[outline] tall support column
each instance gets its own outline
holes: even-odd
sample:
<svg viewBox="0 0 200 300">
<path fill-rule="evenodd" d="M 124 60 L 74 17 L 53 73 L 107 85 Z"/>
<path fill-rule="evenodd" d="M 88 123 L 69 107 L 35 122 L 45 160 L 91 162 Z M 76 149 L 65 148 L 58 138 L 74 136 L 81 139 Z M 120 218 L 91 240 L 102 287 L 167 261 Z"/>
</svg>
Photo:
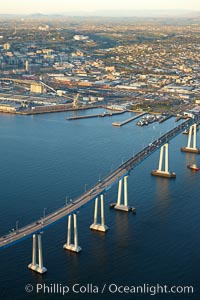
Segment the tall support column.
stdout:
<svg viewBox="0 0 200 300">
<path fill-rule="evenodd" d="M 32 265 L 35 266 L 36 266 L 36 234 L 33 235 L 32 248 Z"/>
<path fill-rule="evenodd" d="M 75 214 L 77 213 L 73 214 L 74 224 L 74 243 L 75 249 L 78 249 L 78 237 L 77 222 L 77 214 Z M 78 252 L 77 250 L 76 252 Z"/>
<path fill-rule="evenodd" d="M 72 232 L 71 223 L 71 215 L 68 216 L 68 227 L 67 238 L 67 242 L 63 247 L 64 249 L 72 251 L 77 253 L 81 251 L 83 249 L 79 246 L 78 245 L 78 234 L 77 219 L 77 215 L 75 212 L 73 215 L 74 234 L 74 244 L 71 243 L 71 236 Z"/>
<path fill-rule="evenodd" d="M 42 238 L 41 233 L 37 234 L 34 234 L 33 237 L 32 257 L 32 263 L 28 265 L 28 268 L 41 274 L 45 273 L 47 270 L 43 265 L 43 261 L 42 244 Z M 36 253 L 37 241 L 38 243 L 38 265 L 36 262 Z"/>
<path fill-rule="evenodd" d="M 166 143 L 165 146 L 165 172 L 168 173 L 169 173 L 168 166 L 168 143 Z"/>
<path fill-rule="evenodd" d="M 194 126 L 193 129 L 193 148 L 196 149 L 197 148 L 196 143 L 196 137 L 197 125 L 196 124 L 192 125 Z"/>
<path fill-rule="evenodd" d="M 193 124 L 191 127 L 190 125 L 188 139 L 187 148 L 190 148 L 191 144 L 191 141 L 193 129 Z"/>
<path fill-rule="evenodd" d="M 164 147 L 162 146 L 160 150 L 160 154 L 159 163 L 158 170 L 161 171 L 162 170 L 163 156 L 163 151 Z"/>
<path fill-rule="evenodd" d="M 158 170 L 152 170 L 151 173 L 154 177 L 155 176 L 170 178 L 175 178 L 176 176 L 177 175 L 173 172 L 169 172 L 169 164 L 168 159 L 169 161 L 168 148 L 168 143 L 167 143 L 161 147 L 160 152 L 159 165 Z M 164 157 L 165 161 L 164 170 L 163 168 L 163 155 Z"/>
<path fill-rule="evenodd" d="M 43 273 L 46 272 L 46 269 L 43 265 L 43 259 L 42 244 L 42 235 L 40 234 L 38 234 L 38 255 L 39 263 L 39 267 L 38 269 L 39 273 Z"/>
<path fill-rule="evenodd" d="M 127 182 L 128 176 L 125 176 L 124 178 L 119 181 L 118 192 L 118 196 L 116 205 L 114 207 L 115 209 L 125 211 L 129 211 L 130 209 L 130 207 L 128 205 L 128 187 Z M 122 200 L 122 182 L 123 184 L 124 193 L 123 202 Z"/>
<path fill-rule="evenodd" d="M 189 129 L 188 142 L 186 147 L 182 147 L 181 150 L 183 152 L 187 152 L 200 154 L 200 148 L 197 148 L 196 132 L 197 130 L 197 124 L 193 124 Z"/>
<path fill-rule="evenodd" d="M 98 231 L 105 232 L 109 229 L 108 228 L 105 224 L 104 206 L 104 196 L 102 193 L 100 196 L 101 204 L 100 202 L 101 210 L 101 214 L 100 219 L 101 217 L 101 223 L 97 223 L 98 211 L 98 199 L 99 201 L 98 196 L 95 200 L 94 217 L 94 221 L 92 225 L 91 223 L 90 229 Z"/>
<path fill-rule="evenodd" d="M 71 243 L 71 215 L 69 215 L 68 218 L 68 226 L 67 241 L 67 245 L 70 245 Z"/>
<path fill-rule="evenodd" d="M 98 206 L 98 196 L 95 200 L 95 204 L 94 213 L 94 224 L 96 225 L 97 224 L 97 220 Z"/>
<path fill-rule="evenodd" d="M 104 228 L 105 227 L 105 223 L 104 210 L 104 197 L 102 193 L 100 197 L 101 201 L 101 224 Z"/>
<path fill-rule="evenodd" d="M 122 179 L 119 180 L 118 189 L 118 193 L 117 204 L 118 206 L 121 205 L 122 190 Z"/>
<path fill-rule="evenodd" d="M 128 176 L 125 176 L 124 179 L 124 206 L 127 207 L 128 207 L 128 191 L 127 182 Z"/>
</svg>

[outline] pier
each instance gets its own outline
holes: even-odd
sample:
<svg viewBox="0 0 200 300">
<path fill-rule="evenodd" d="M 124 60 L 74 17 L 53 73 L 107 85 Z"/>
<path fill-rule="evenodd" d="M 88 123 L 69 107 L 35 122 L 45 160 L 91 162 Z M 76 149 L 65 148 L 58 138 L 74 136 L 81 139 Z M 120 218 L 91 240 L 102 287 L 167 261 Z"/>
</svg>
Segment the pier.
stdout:
<svg viewBox="0 0 200 300">
<path fill-rule="evenodd" d="M 89 118 L 104 117 L 117 115 L 125 113 L 127 111 L 121 111 L 117 112 L 106 112 L 98 114 L 85 115 L 83 116 L 84 115 L 80 116 L 75 116 L 66 118 L 66 120 L 70 121 L 71 120 L 85 119 Z"/>
<path fill-rule="evenodd" d="M 160 119 L 159 122 L 159 123 L 163 123 L 164 122 L 172 117 L 173 117 L 173 115 L 170 115 L 166 116 Z"/>
<path fill-rule="evenodd" d="M 145 115 L 146 113 L 147 112 L 142 112 L 144 113 L 139 114 L 128 119 L 122 122 L 116 122 L 112 123 L 112 126 L 120 127 L 138 118 Z"/>
<path fill-rule="evenodd" d="M 177 116 L 175 120 L 175 122 L 177 122 L 181 120 L 182 119 L 187 119 L 187 116 L 181 115 L 182 116 Z"/>
<path fill-rule="evenodd" d="M 32 115 L 41 114 L 52 113 L 68 111 L 74 111 L 85 110 L 101 108 L 98 106 L 88 106 L 76 108 L 75 109 L 71 103 L 67 103 L 69 104 L 60 104 L 52 105 L 36 106 L 31 108 L 33 109 L 27 109 L 16 111 L 15 114 L 26 115 Z"/>
</svg>

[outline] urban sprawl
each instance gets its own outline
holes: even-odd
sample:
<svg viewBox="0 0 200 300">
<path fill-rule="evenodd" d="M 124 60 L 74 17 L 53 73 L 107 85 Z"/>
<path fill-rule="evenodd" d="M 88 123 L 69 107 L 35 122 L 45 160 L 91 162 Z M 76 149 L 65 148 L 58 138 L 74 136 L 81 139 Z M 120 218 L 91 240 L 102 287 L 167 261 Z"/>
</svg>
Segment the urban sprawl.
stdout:
<svg viewBox="0 0 200 300">
<path fill-rule="evenodd" d="M 146 19 L 94 18 L 86 18 L 54 16 L 33 15 L 29 16 L 0 16 L 0 112 L 30 114 L 79 109 L 91 107 L 104 107 L 116 110 L 122 110 L 127 109 L 140 112 L 165 113 L 180 115 L 199 111 L 200 95 L 200 64 L 200 22 L 195 20 Z"/>
</svg>

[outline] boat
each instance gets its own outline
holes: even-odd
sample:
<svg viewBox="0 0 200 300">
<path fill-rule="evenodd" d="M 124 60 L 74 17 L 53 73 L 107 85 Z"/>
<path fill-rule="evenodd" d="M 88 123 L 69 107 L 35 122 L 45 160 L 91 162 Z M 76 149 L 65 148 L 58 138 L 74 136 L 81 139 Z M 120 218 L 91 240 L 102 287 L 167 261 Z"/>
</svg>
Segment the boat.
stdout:
<svg viewBox="0 0 200 300">
<path fill-rule="evenodd" d="M 154 115 L 147 115 L 143 116 L 141 120 L 144 124 L 145 125 L 151 124 L 152 123 L 156 121 L 156 119 Z"/>
<path fill-rule="evenodd" d="M 108 115 L 108 113 L 106 112 L 104 112 L 98 116 L 103 117 L 104 117 Z"/>
<path fill-rule="evenodd" d="M 143 126 L 144 124 L 145 123 L 141 120 L 136 123 L 138 126 Z"/>
<path fill-rule="evenodd" d="M 193 163 L 195 164 L 187 165 L 187 169 L 188 168 L 195 171 L 199 171 L 199 166 L 198 168 L 197 164 Z"/>
<path fill-rule="evenodd" d="M 152 116 L 148 118 L 148 122 L 151 123 L 155 122 L 156 120 L 155 116 Z"/>
</svg>

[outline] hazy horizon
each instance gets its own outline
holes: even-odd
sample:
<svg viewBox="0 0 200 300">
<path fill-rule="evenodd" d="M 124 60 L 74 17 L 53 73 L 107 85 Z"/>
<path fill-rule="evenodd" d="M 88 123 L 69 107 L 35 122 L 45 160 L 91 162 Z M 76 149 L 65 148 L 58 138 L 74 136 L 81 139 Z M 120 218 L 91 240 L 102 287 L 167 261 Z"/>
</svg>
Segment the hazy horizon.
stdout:
<svg viewBox="0 0 200 300">
<path fill-rule="evenodd" d="M 199 11 L 200 11 L 200 0 L 170 0 L 166 1 L 152 0 L 142 0 L 138 1 L 134 0 L 125 0 L 121 1 L 117 0 L 116 1 L 112 0 L 106 1 L 108 0 L 76 0 L 72 1 L 60 0 L 55 1 L 43 0 L 31 0 L 27 1 L 21 0 L 11 0 L 3 1 L 5 0 L 0 0 L 1 7 L 0 14 L 33 14 L 37 13 L 46 14 L 60 14 L 74 12 L 81 12 L 87 14 L 91 14 L 92 12 L 105 11 L 114 11 L 118 12 L 123 11 L 131 11 L 152 10 L 165 11 L 174 10 Z"/>
</svg>

